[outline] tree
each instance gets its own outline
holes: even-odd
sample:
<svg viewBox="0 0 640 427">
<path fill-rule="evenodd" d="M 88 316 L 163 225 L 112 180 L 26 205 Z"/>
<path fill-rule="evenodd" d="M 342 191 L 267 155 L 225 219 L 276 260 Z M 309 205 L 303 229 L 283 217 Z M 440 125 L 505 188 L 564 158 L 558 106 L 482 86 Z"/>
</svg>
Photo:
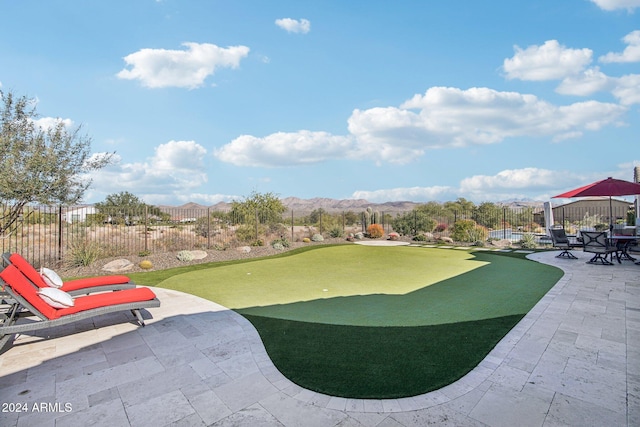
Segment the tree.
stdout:
<svg viewBox="0 0 640 427">
<path fill-rule="evenodd" d="M 8 234 L 12 232 L 26 205 L 30 203 L 50 204 L 76 204 L 81 200 L 91 183 L 87 176 L 88 172 L 99 169 L 107 165 L 114 153 L 105 153 L 94 155 L 90 154 L 91 138 L 81 134 L 81 125 L 70 130 L 62 120 L 58 120 L 54 126 L 46 129 L 37 124 L 36 100 L 25 97 L 17 97 L 11 92 L 0 91 L 0 204 L 0 234 Z"/>
<path fill-rule="evenodd" d="M 146 204 L 143 200 L 129 192 L 125 191 L 119 193 L 108 195 L 104 202 L 96 203 L 95 206 L 98 211 L 106 217 L 111 217 L 111 222 L 127 223 L 131 221 L 136 217 L 144 217 L 145 214 L 159 216 L 160 218 L 163 214 L 158 207 Z"/>
<path fill-rule="evenodd" d="M 230 216 L 234 221 L 252 225 L 256 225 L 256 215 L 260 224 L 270 224 L 282 222 L 282 215 L 286 209 L 279 198 L 273 193 L 268 193 L 262 194 L 254 191 L 243 202 L 235 201 L 232 202 L 231 212 Z"/>
</svg>

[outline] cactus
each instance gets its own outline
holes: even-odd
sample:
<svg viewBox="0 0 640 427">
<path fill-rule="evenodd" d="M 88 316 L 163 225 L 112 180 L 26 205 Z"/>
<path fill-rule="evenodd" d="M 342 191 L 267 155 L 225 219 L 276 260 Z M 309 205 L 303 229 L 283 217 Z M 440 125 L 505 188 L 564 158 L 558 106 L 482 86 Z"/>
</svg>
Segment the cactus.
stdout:
<svg viewBox="0 0 640 427">
<path fill-rule="evenodd" d="M 374 211 L 371 207 L 367 207 L 365 211 L 363 212 L 363 216 L 364 230 L 368 229 L 369 226 L 373 224 L 377 224 L 381 223 L 381 216 L 379 211 Z"/>
<path fill-rule="evenodd" d="M 147 260 L 143 260 L 138 264 L 141 269 L 147 270 L 153 268 L 153 265 L 151 261 Z"/>
</svg>

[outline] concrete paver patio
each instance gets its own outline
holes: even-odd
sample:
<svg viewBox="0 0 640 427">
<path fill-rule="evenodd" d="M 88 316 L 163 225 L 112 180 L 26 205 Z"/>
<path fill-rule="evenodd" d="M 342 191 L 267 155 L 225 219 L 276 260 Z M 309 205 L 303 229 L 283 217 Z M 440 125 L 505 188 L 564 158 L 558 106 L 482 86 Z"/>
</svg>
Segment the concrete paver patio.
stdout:
<svg viewBox="0 0 640 427">
<path fill-rule="evenodd" d="M 472 372 L 453 384 L 431 393 L 403 399 L 371 400 L 336 398 L 306 390 L 289 381 L 273 366 L 254 328 L 243 317 L 217 304 L 187 294 L 155 288 L 163 307 L 150 310 L 146 328 L 136 327 L 129 313 L 116 314 L 42 332 L 39 336 L 21 335 L 0 358 L 0 426 L 85 426 L 89 425 L 130 426 L 422 426 L 426 425 L 485 426 L 635 426 L 640 425 L 640 267 L 628 262 L 615 266 L 586 265 L 587 254 L 575 252 L 579 260 L 558 259 L 555 252 L 532 253 L 529 258 L 561 267 L 566 274 Z"/>
</svg>

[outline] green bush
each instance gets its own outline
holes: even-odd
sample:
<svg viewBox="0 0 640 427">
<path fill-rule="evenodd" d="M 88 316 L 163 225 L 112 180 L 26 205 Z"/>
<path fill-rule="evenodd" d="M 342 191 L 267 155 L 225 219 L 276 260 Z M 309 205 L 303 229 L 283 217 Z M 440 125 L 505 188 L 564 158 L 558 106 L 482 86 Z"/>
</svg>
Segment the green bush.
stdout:
<svg viewBox="0 0 640 427">
<path fill-rule="evenodd" d="M 421 232 L 432 232 L 437 225 L 437 222 L 433 219 L 422 213 L 412 211 L 404 214 L 400 215 L 391 221 L 391 225 L 394 230 L 400 234 L 405 235 L 419 234 Z"/>
<path fill-rule="evenodd" d="M 71 246 L 68 260 L 68 264 L 73 267 L 84 267 L 89 266 L 99 258 L 102 252 L 102 248 L 98 243 L 86 241 L 78 241 Z"/>
<path fill-rule="evenodd" d="M 519 243 L 522 248 L 525 249 L 531 249 L 536 248 L 537 245 L 535 241 L 535 236 L 531 233 L 525 233 L 522 237 Z"/>
<path fill-rule="evenodd" d="M 342 238 L 344 235 L 344 233 L 341 227 L 336 227 L 333 227 L 329 232 L 330 237 L 335 238 Z"/>
<path fill-rule="evenodd" d="M 287 238 L 286 237 L 282 237 L 279 239 L 274 240 L 271 242 L 271 246 L 277 249 L 282 249 L 290 247 L 290 244 Z M 280 248 L 276 248 L 276 245 L 282 246 Z"/>
<path fill-rule="evenodd" d="M 312 241 L 316 242 L 320 242 L 324 240 L 324 237 L 320 234 L 316 233 L 318 234 L 314 234 L 311 238 Z"/>
<path fill-rule="evenodd" d="M 477 224 L 475 221 L 467 219 L 455 222 L 451 230 L 451 237 L 454 241 L 469 242 L 485 241 L 488 236 L 488 232 L 486 228 Z"/>
<path fill-rule="evenodd" d="M 186 250 L 184 250 L 177 253 L 177 259 L 184 262 L 188 262 L 193 260 L 194 259 L 193 255 L 190 251 Z"/>
</svg>

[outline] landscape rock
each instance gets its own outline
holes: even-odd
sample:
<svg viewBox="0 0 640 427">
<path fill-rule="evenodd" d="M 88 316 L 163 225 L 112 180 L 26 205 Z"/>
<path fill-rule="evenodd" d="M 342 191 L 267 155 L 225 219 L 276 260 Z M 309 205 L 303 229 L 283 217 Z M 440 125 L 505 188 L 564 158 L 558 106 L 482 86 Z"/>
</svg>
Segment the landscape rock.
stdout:
<svg viewBox="0 0 640 427">
<path fill-rule="evenodd" d="M 449 237 L 445 236 L 443 236 L 438 238 L 438 241 L 445 243 L 451 244 L 454 243 L 453 239 Z"/>
<path fill-rule="evenodd" d="M 510 247 L 512 244 L 512 242 L 508 239 L 501 239 L 499 240 L 494 240 L 490 243 L 494 246 L 502 248 Z"/>
<path fill-rule="evenodd" d="M 206 258 L 208 255 L 206 251 L 198 250 L 194 250 L 190 252 L 193 256 L 193 260 L 198 260 Z"/>
<path fill-rule="evenodd" d="M 237 248 L 237 251 L 243 253 L 250 253 L 251 251 L 251 247 L 249 246 L 242 246 Z"/>
<path fill-rule="evenodd" d="M 120 272 L 130 270 L 134 265 L 132 262 L 126 259 L 118 259 L 105 264 L 102 268 L 102 270 L 110 272 Z"/>
</svg>

